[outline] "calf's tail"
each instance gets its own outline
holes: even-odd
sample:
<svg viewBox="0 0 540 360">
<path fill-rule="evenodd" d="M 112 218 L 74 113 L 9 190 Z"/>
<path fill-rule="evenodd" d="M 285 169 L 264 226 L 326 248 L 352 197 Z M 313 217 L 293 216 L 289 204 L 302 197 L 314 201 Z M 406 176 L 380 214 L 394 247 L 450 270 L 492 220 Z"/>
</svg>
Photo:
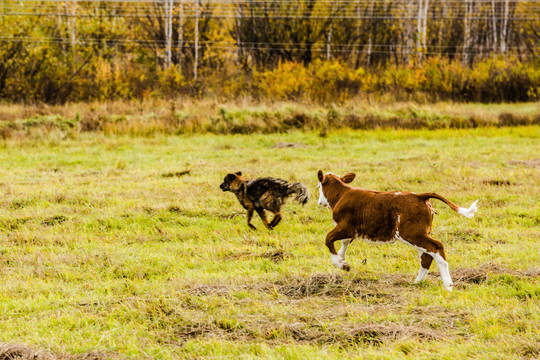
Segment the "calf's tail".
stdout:
<svg viewBox="0 0 540 360">
<path fill-rule="evenodd" d="M 294 199 L 295 200 L 299 203 L 303 205 L 304 205 L 308 202 L 310 194 L 308 188 L 304 185 L 300 183 L 291 183 L 287 185 L 287 196 L 293 195 L 294 194 L 296 195 Z"/>
<path fill-rule="evenodd" d="M 419 194 L 418 196 L 426 201 L 431 198 L 437 199 L 447 204 L 451 208 L 458 213 L 468 218 L 472 218 L 477 211 L 477 204 L 478 200 L 474 201 L 469 208 L 460 207 L 449 200 L 435 193 L 425 193 L 423 194 Z"/>
</svg>

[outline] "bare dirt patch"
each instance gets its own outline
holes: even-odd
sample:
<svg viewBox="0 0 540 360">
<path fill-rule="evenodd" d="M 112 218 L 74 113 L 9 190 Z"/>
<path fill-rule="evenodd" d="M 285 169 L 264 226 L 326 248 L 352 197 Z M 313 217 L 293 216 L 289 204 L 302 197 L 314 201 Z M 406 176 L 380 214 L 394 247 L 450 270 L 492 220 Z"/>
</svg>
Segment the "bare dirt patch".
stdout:
<svg viewBox="0 0 540 360">
<path fill-rule="evenodd" d="M 283 142 L 279 142 L 274 145 L 274 148 L 279 148 L 277 149 L 284 148 L 303 148 L 307 147 L 306 145 L 298 143 Z"/>
<path fill-rule="evenodd" d="M 540 168 L 540 159 L 535 159 L 531 160 L 514 160 L 508 161 L 508 164 L 515 165 L 519 165 L 527 167 L 536 168 Z"/>
<path fill-rule="evenodd" d="M 69 219 L 66 216 L 62 215 L 57 215 L 43 220 L 42 223 L 45 226 L 52 226 L 59 225 L 63 223 Z"/>
<path fill-rule="evenodd" d="M 511 181 L 507 180 L 497 179 L 493 179 L 495 180 L 484 180 L 483 183 L 487 185 L 496 186 L 507 186 L 514 185 Z"/>
<path fill-rule="evenodd" d="M 263 258 L 268 258 L 271 262 L 278 263 L 283 261 L 287 258 L 291 256 L 289 253 L 283 250 L 279 249 L 275 250 L 271 250 L 266 252 L 259 256 Z"/>
<path fill-rule="evenodd" d="M 191 169 L 187 169 L 185 170 L 173 172 L 169 172 L 161 174 L 161 176 L 165 178 L 176 177 L 181 177 L 187 175 L 189 175 L 191 171 Z"/>
</svg>

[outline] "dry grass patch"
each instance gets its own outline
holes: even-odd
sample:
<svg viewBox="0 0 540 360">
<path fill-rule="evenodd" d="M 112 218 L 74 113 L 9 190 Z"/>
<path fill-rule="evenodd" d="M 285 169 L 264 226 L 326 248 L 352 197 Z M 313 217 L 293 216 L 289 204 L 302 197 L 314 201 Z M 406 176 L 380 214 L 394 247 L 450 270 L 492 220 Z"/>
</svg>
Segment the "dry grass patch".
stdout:
<svg viewBox="0 0 540 360">
<path fill-rule="evenodd" d="M 55 354 L 51 352 L 42 350 L 36 350 L 29 346 L 21 344 L 16 344 L 0 343 L 0 360 L 101 360 L 120 359 L 120 357 L 115 354 L 108 352 L 89 352 L 75 355 L 65 354 Z"/>
<path fill-rule="evenodd" d="M 491 277 L 502 275 L 507 275 L 518 278 L 540 278 L 540 268 L 534 268 L 522 271 L 513 270 L 494 263 L 488 263 L 476 268 L 456 269 L 452 271 L 453 280 L 455 284 L 462 284 L 469 283 L 478 284 L 487 282 Z"/>
<path fill-rule="evenodd" d="M 291 254 L 281 249 L 276 249 L 278 250 L 271 250 L 266 252 L 259 256 L 263 258 L 267 258 L 271 261 L 275 263 L 279 263 L 283 261 L 291 256 Z"/>
<path fill-rule="evenodd" d="M 75 104 L 60 106 L 15 106 L 14 110 L 0 105 L 0 138 L 42 138 L 44 134 L 55 134 L 62 138 L 76 137 L 81 133 L 99 133 L 138 136 L 149 136 L 157 134 L 209 133 L 224 134 L 280 133 L 294 129 L 320 131 L 321 136 L 327 136 L 328 131 L 336 129 L 354 129 L 358 130 L 379 129 L 470 129 L 484 127 L 528 126 L 540 124 L 540 116 L 532 104 L 509 104 L 489 108 L 479 105 L 444 103 L 425 105 L 406 103 L 369 105 L 364 103 L 352 102 L 338 108 L 314 104 L 292 103 L 276 103 L 271 105 L 226 103 L 218 104 L 211 100 L 191 101 L 186 98 L 173 101 L 120 102 L 85 104 Z M 305 146 L 300 143 L 280 142 L 275 148 L 295 148 Z"/>
<path fill-rule="evenodd" d="M 333 344 L 337 344 L 343 346 L 350 346 L 358 344 L 364 345 L 379 346 L 387 342 L 413 338 L 419 341 L 427 341 L 448 339 L 449 337 L 440 332 L 420 326 L 404 326 L 393 324 L 377 324 L 369 323 L 351 326 L 344 328 L 343 327 L 330 330 L 315 326 L 309 326 L 303 323 L 291 323 L 268 329 L 265 336 L 267 340 L 276 340 L 280 337 L 291 340 L 298 343 L 305 343 L 322 345 Z"/>
<path fill-rule="evenodd" d="M 540 159 L 534 159 L 532 160 L 514 160 L 508 161 L 508 164 L 515 165 L 519 165 L 532 168 L 540 168 Z"/>
<path fill-rule="evenodd" d="M 288 297 L 297 299 L 315 296 L 319 297 L 323 296 L 330 297 L 354 296 L 356 297 L 382 299 L 383 298 L 394 298 L 399 295 L 389 293 L 380 289 L 391 289 L 396 286 L 405 285 L 410 284 L 409 277 L 399 274 L 386 274 L 382 276 L 372 277 L 353 277 L 348 279 L 339 273 L 325 273 L 323 274 L 315 274 L 307 278 L 296 276 L 292 276 L 285 279 L 278 280 L 270 285 L 266 285 L 267 289 L 271 290 L 275 290 L 279 293 Z"/>
</svg>

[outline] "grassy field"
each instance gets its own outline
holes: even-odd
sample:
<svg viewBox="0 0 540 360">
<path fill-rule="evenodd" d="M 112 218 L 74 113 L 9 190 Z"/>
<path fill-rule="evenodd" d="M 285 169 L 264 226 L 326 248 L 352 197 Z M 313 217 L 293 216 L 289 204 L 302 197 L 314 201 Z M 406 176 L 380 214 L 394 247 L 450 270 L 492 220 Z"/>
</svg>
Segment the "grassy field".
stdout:
<svg viewBox="0 0 540 360">
<path fill-rule="evenodd" d="M 30 358 L 106 359 L 134 358 L 171 359 L 217 358 L 320 359 L 367 358 L 525 359 L 540 358 L 540 126 L 511 128 L 376 131 L 301 132 L 265 135 L 211 135 L 131 137 L 84 133 L 62 139 L 6 138 L 0 150 L 0 188 L 3 194 L 0 219 L 0 359 L 18 354 Z M 479 213 L 467 220 L 436 200 L 433 237 L 444 242 L 455 290 L 447 293 L 433 264 L 426 282 L 412 285 L 419 266 L 416 250 L 401 243 L 376 245 L 356 240 L 348 250 L 349 274 L 333 267 L 323 238 L 332 227 L 330 210 L 317 206 L 316 172 L 320 169 L 337 173 L 356 172 L 355 186 L 384 190 L 436 191 L 464 207 L 479 198 Z M 307 184 L 313 196 L 305 207 L 292 203 L 285 205 L 284 218 L 274 231 L 265 230 L 257 216 L 252 223 L 260 229 L 254 232 L 246 226 L 245 213 L 232 194 L 220 192 L 219 185 L 227 172 L 242 170 L 247 177 L 272 176 Z"/>
</svg>

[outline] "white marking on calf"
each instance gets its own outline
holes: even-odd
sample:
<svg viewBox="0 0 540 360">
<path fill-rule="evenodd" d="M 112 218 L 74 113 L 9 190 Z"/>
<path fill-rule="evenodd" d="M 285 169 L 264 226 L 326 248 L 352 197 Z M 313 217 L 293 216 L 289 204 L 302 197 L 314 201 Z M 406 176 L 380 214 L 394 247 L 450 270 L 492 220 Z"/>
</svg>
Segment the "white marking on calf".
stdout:
<svg viewBox="0 0 540 360">
<path fill-rule="evenodd" d="M 399 195 L 401 194 L 401 192 L 397 192 L 393 194 L 396 195 L 394 196 Z"/>
<path fill-rule="evenodd" d="M 418 253 L 420 261 L 420 266 L 419 271 L 417 277 L 414 281 L 414 283 L 418 283 L 425 280 L 426 277 L 428 273 L 428 269 L 424 268 L 421 263 L 422 259 L 421 259 L 423 252 L 419 250 L 418 249 Z"/>
<path fill-rule="evenodd" d="M 320 181 L 318 186 L 320 195 L 319 198 L 318 203 L 320 206 L 324 206 L 329 207 L 330 205 L 328 201 L 323 192 L 322 187 L 322 183 L 321 185 Z"/>
<path fill-rule="evenodd" d="M 449 272 L 449 267 L 447 261 L 443 259 L 441 255 L 437 253 L 436 253 L 426 252 L 433 257 L 436 262 L 436 263 L 439 268 L 441 275 L 444 287 L 449 291 L 453 291 L 452 290 L 453 283 Z"/>
<path fill-rule="evenodd" d="M 472 218 L 477 210 L 477 204 L 478 200 L 477 200 L 473 202 L 469 208 L 465 208 L 461 207 L 458 208 L 458 213 L 468 218 Z"/>
<path fill-rule="evenodd" d="M 425 280 L 426 277 L 428 273 L 428 269 L 426 269 L 421 266 L 420 267 L 417 277 L 414 281 L 414 283 L 418 283 Z"/>
<path fill-rule="evenodd" d="M 413 247 L 422 253 L 426 253 L 432 256 L 438 266 L 445 289 L 449 291 L 453 291 L 452 290 L 453 283 L 449 271 L 448 263 L 440 254 L 436 253 L 429 252 L 425 249 L 417 246 L 407 241 L 399 236 L 399 232 L 396 230 L 396 238 L 404 243 L 409 245 Z M 425 277 L 421 268 L 417 277 L 417 279 L 421 277 L 421 275 Z M 426 276 L 428 270 L 426 268 Z"/>
<path fill-rule="evenodd" d="M 341 259 L 345 260 L 346 254 L 347 249 L 352 240 L 353 239 L 343 239 L 342 241 L 342 245 L 339 251 L 338 250 L 338 254 L 341 258 Z"/>
<path fill-rule="evenodd" d="M 346 265 L 348 268 L 348 263 L 344 260 L 341 258 L 339 254 L 337 255 L 331 254 L 331 259 L 333 264 L 337 267 L 341 269 L 343 269 Z"/>
</svg>

